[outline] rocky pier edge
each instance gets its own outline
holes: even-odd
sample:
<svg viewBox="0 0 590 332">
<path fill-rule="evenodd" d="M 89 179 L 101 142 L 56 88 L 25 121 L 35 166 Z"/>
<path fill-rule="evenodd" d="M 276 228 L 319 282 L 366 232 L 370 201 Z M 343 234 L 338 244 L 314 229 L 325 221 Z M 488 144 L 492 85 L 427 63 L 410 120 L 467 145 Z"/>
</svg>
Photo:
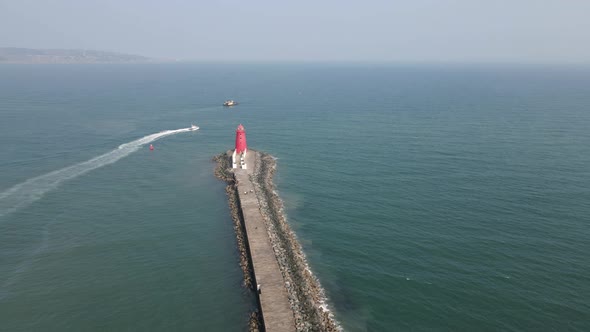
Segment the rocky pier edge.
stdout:
<svg viewBox="0 0 590 332">
<path fill-rule="evenodd" d="M 285 217 L 283 203 L 277 193 L 273 181 L 273 177 L 276 170 L 276 159 L 269 154 L 257 151 L 249 151 L 255 154 L 256 161 L 254 171 L 250 178 L 255 187 L 255 192 L 273 249 L 284 280 L 296 326 L 297 332 L 320 331 L 343 331 L 328 308 L 325 293 L 318 280 L 313 274 L 310 269 L 305 256 L 295 234 L 291 229 Z M 244 286 L 253 290 L 254 279 L 243 224 L 235 180 L 227 153 L 222 153 L 213 159 L 218 163 L 214 173 L 228 184 L 226 188 L 240 254 L 240 263 L 244 276 Z M 250 322 L 251 330 L 253 325 L 262 326 L 259 313 L 255 312 L 251 316 Z"/>
<path fill-rule="evenodd" d="M 239 254 L 240 265 L 243 275 L 243 281 L 242 286 L 254 293 L 255 291 L 253 270 L 244 226 L 243 217 L 240 206 L 235 178 L 231 166 L 231 161 L 228 157 L 228 153 L 223 153 L 214 157 L 213 160 L 216 164 L 214 173 L 217 178 L 226 182 L 226 186 L 225 190 L 228 198 L 228 202 L 233 223 L 233 227 L 236 235 L 237 246 Z M 260 307 L 258 303 L 258 309 L 250 313 L 248 326 L 250 332 L 255 332 L 264 331 L 263 326 L 262 317 L 260 313 Z"/>
</svg>

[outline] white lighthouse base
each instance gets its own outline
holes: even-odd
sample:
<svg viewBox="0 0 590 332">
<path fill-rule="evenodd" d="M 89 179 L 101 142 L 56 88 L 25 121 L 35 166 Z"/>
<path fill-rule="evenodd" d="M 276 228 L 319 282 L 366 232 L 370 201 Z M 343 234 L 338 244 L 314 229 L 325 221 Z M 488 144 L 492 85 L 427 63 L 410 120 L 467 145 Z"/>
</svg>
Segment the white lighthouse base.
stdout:
<svg viewBox="0 0 590 332">
<path fill-rule="evenodd" d="M 239 168 L 243 169 L 247 169 L 247 165 L 246 160 L 247 150 L 244 150 L 244 152 L 238 155 L 235 149 L 232 155 L 232 168 L 236 169 Z"/>
</svg>

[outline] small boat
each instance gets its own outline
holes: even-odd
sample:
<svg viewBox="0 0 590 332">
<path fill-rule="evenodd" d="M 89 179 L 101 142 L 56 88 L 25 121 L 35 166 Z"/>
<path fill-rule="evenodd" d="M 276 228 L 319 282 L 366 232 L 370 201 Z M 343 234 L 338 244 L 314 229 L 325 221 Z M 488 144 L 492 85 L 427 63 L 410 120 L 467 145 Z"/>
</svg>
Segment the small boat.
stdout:
<svg viewBox="0 0 590 332">
<path fill-rule="evenodd" d="M 149 150 L 152 151 L 154 150 L 154 146 L 151 144 L 150 143 Z"/>
<path fill-rule="evenodd" d="M 191 131 L 195 131 L 199 129 L 199 127 L 193 124 L 190 125 L 192 126 L 188 129 Z"/>
<path fill-rule="evenodd" d="M 233 100 L 226 100 L 223 104 L 223 106 L 234 106 L 238 104 L 238 103 Z"/>
</svg>

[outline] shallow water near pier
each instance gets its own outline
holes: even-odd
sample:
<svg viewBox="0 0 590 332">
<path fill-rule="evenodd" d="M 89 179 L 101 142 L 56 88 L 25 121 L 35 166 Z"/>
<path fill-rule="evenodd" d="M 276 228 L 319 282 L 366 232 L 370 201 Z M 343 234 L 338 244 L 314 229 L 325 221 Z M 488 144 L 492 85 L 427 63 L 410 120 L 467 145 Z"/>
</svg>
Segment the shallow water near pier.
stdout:
<svg viewBox="0 0 590 332">
<path fill-rule="evenodd" d="M 249 311 L 256 305 L 251 295 L 241 287 L 242 274 L 223 182 L 214 178 L 211 157 L 232 147 L 237 124 L 245 125 L 249 146 L 277 157 L 276 185 L 292 225 L 341 325 L 348 331 L 429 330 L 589 330 L 590 264 L 588 260 L 590 229 L 590 69 L 567 67 L 463 67 L 375 65 L 168 64 L 164 65 L 0 65 L 0 323 L 8 331 L 200 330 L 219 331 L 246 331 Z M 189 127 L 192 122 L 202 128 L 196 132 L 179 131 L 152 141 L 149 135 Z M 219 105 L 229 97 L 241 103 L 228 109 Z"/>
</svg>

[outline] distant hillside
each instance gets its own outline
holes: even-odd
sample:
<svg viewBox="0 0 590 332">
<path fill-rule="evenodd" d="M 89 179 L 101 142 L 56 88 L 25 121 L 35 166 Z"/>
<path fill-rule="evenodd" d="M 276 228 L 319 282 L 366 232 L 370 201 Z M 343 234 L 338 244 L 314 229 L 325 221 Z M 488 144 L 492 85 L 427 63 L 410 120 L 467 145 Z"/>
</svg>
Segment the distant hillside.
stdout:
<svg viewBox="0 0 590 332">
<path fill-rule="evenodd" d="M 142 56 L 110 52 L 87 50 L 51 49 L 38 49 L 16 48 L 0 48 L 0 63 L 90 63 L 143 63 L 153 61 L 152 59 Z"/>
</svg>

